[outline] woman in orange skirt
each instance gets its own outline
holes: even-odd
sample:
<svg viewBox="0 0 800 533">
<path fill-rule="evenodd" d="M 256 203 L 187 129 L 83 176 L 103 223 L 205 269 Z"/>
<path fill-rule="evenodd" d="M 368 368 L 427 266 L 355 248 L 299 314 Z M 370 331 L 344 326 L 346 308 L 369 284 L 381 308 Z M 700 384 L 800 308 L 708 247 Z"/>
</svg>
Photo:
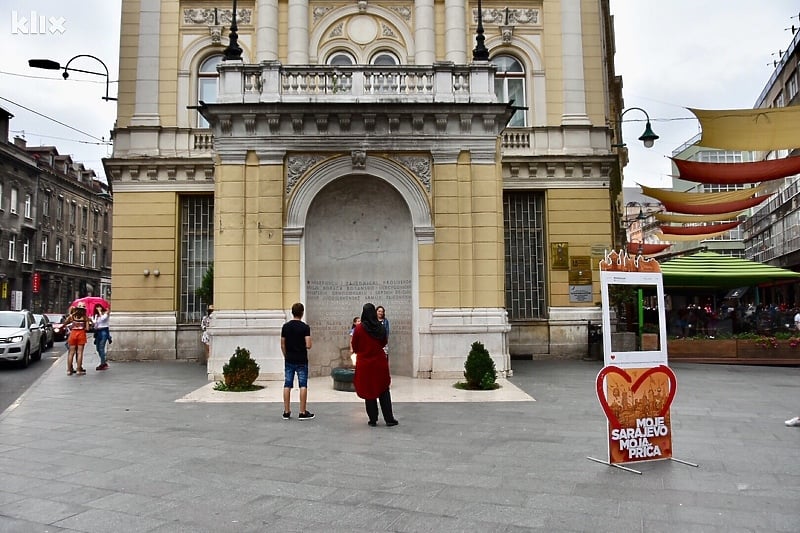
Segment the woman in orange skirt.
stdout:
<svg viewBox="0 0 800 533">
<path fill-rule="evenodd" d="M 68 316 L 64 323 L 70 327 L 70 333 L 68 339 L 68 365 L 67 374 L 72 375 L 76 373 L 79 375 L 85 375 L 86 371 L 83 367 L 83 356 L 85 345 L 87 341 L 86 333 L 93 323 L 88 316 L 85 303 L 80 302 Z M 73 366 L 73 362 L 77 354 L 77 369 Z"/>
</svg>

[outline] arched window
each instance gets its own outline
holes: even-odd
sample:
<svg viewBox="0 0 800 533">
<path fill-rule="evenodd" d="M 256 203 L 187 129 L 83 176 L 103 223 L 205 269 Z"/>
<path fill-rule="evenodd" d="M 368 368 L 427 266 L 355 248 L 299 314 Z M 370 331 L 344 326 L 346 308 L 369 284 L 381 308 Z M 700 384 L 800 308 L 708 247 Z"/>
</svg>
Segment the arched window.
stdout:
<svg viewBox="0 0 800 533">
<path fill-rule="evenodd" d="M 356 64 L 354 57 L 348 52 L 340 51 L 336 51 L 329 56 L 327 63 L 334 66 L 350 66 Z"/>
<path fill-rule="evenodd" d="M 389 52 L 385 51 L 381 51 L 372 56 L 370 64 L 381 66 L 395 66 L 400 64 L 399 59 L 393 54 Z"/>
<path fill-rule="evenodd" d="M 201 100 L 206 103 L 215 103 L 217 98 L 217 88 L 218 76 L 217 66 L 222 60 L 223 55 L 214 55 L 205 59 L 201 64 L 198 70 L 197 83 L 198 83 L 197 92 L 197 96 L 198 104 Z M 208 122 L 198 112 L 198 117 L 197 126 L 200 128 L 209 128 Z"/>
<path fill-rule="evenodd" d="M 504 55 L 500 55 L 492 59 L 491 62 L 496 68 L 495 81 L 495 93 L 499 102 L 511 102 L 513 99 L 514 105 L 523 107 L 526 106 L 525 97 L 525 72 L 521 63 L 515 57 Z M 507 125 L 511 127 L 525 127 L 525 110 L 517 110 Z"/>
</svg>

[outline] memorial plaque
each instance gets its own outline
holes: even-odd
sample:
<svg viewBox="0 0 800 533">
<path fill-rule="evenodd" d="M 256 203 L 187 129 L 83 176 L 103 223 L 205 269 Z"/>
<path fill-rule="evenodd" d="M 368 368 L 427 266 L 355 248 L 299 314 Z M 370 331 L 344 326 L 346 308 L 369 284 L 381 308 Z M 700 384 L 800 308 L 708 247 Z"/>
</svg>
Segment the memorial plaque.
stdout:
<svg viewBox="0 0 800 533">
<path fill-rule="evenodd" d="M 310 207 L 305 230 L 305 255 L 307 323 L 311 326 L 314 345 L 309 355 L 310 375 L 328 375 L 331 369 L 340 365 L 342 356 L 349 356 L 349 332 L 354 316 L 360 316 L 363 304 L 367 302 L 384 306 L 391 328 L 389 343 L 390 364 L 393 374 L 412 375 L 412 344 L 411 340 L 413 231 L 410 213 L 404 201 L 397 191 L 379 178 L 364 176 L 350 176 L 335 181 L 321 190 Z"/>
</svg>

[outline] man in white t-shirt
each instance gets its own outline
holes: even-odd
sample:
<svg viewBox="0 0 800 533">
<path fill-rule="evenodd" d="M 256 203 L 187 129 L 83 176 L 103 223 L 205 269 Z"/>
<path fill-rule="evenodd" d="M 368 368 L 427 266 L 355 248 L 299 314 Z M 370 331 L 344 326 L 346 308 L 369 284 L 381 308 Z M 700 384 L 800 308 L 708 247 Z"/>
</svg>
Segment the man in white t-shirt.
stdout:
<svg viewBox="0 0 800 533">
<path fill-rule="evenodd" d="M 794 316 L 794 321 L 795 329 L 799 331 L 800 331 L 800 310 L 798 310 L 796 314 Z"/>
</svg>

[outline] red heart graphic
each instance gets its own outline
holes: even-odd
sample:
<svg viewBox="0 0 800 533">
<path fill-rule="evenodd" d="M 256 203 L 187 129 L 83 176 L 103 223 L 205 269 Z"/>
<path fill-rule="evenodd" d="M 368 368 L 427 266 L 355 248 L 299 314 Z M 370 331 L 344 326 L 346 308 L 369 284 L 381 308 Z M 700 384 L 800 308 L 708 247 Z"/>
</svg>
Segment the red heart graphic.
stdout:
<svg viewBox="0 0 800 533">
<path fill-rule="evenodd" d="M 610 358 L 611 360 L 615 360 L 616 359 L 616 355 L 615 354 L 611 354 Z"/>
<path fill-rule="evenodd" d="M 596 390 L 599 401 L 604 411 L 612 429 L 619 429 L 621 424 L 609 405 L 604 388 L 604 384 L 606 376 L 611 373 L 621 376 L 626 382 L 631 383 L 632 379 L 630 375 L 625 370 L 613 365 L 610 365 L 603 368 L 598 374 L 596 381 Z M 635 393 L 641 385 L 649 377 L 655 373 L 662 373 L 666 375 L 669 381 L 669 393 L 662 409 L 658 416 L 664 416 L 669 409 L 677 391 L 677 380 L 675 375 L 671 369 L 665 365 L 659 365 L 648 369 L 640 375 L 638 379 L 630 387 L 631 392 Z"/>
</svg>

